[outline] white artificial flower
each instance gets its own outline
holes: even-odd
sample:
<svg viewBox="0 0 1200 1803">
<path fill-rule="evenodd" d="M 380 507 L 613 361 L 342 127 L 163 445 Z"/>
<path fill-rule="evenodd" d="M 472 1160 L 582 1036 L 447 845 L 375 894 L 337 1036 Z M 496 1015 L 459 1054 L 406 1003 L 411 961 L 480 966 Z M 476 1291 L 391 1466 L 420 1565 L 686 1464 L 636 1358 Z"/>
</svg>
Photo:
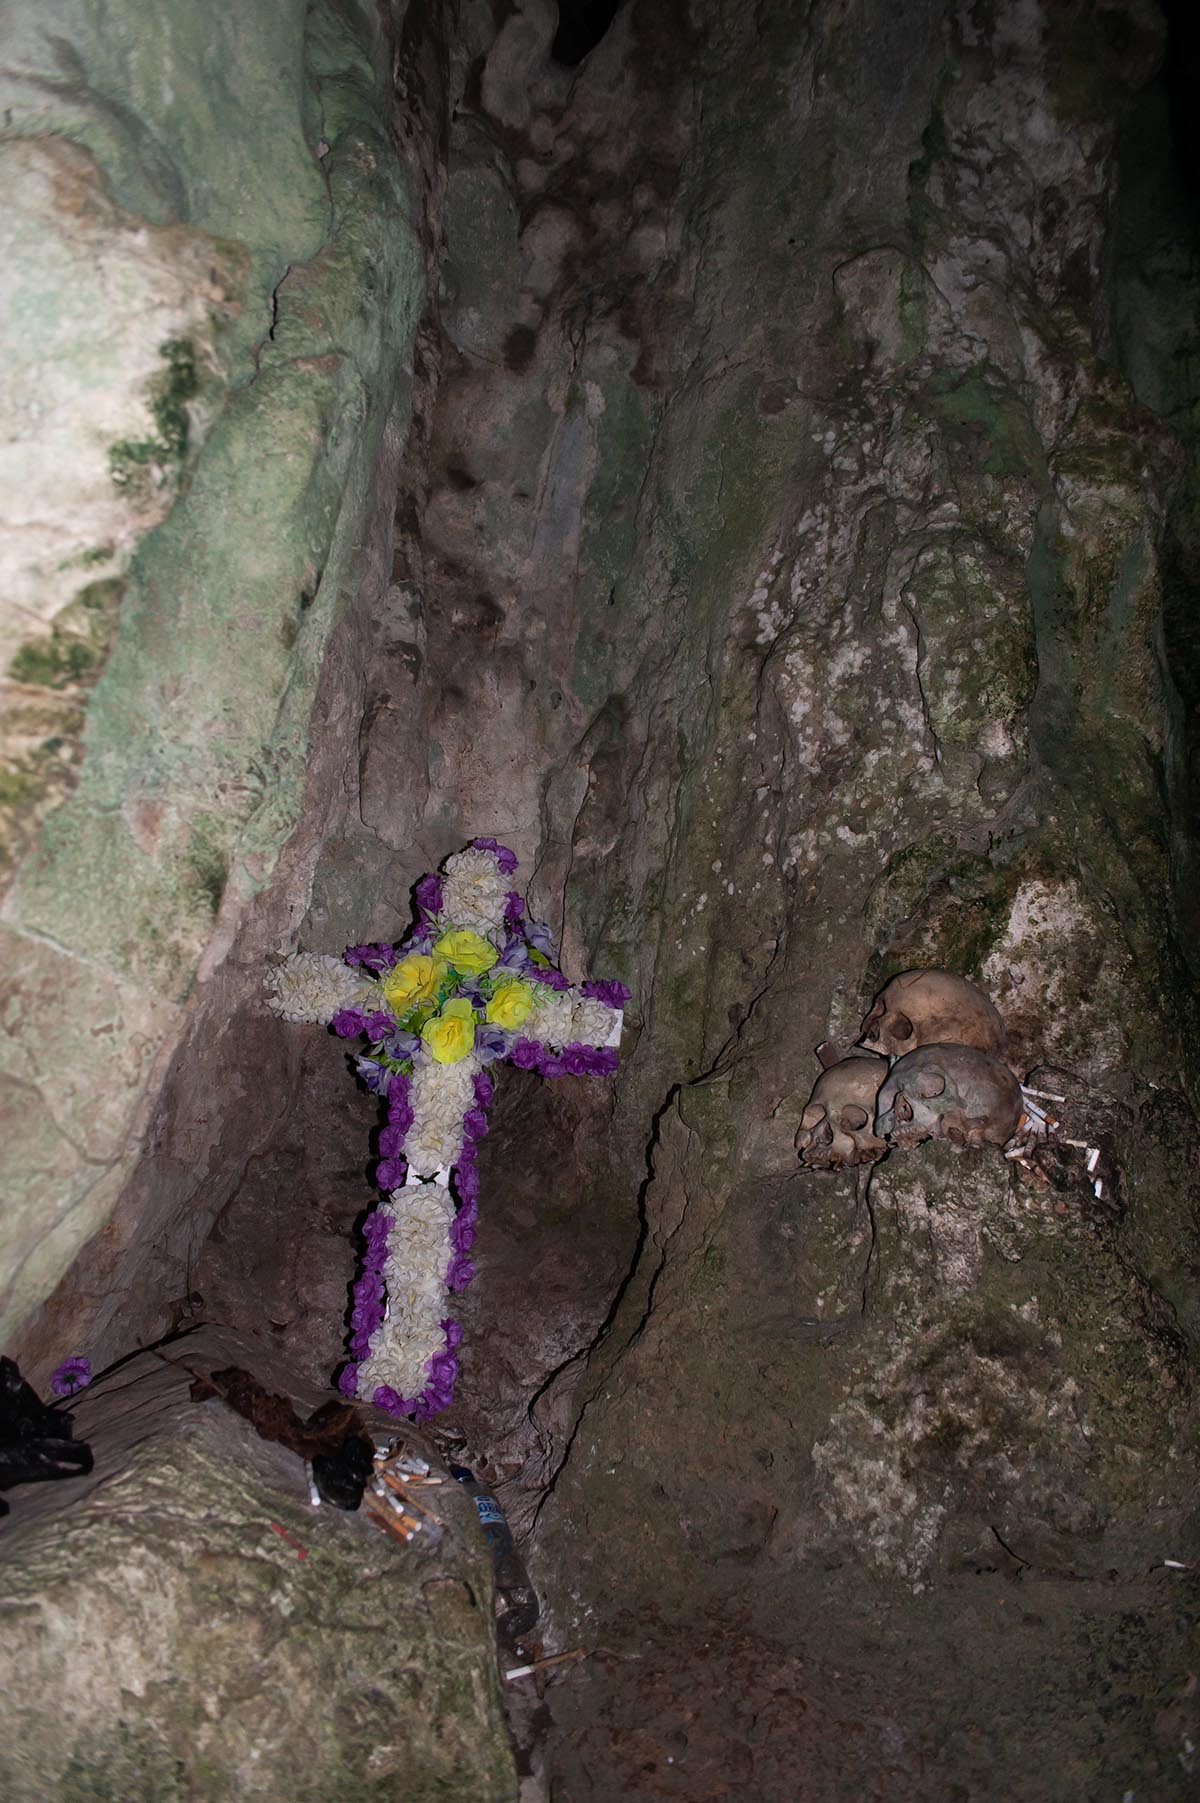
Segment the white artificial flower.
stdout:
<svg viewBox="0 0 1200 1803">
<path fill-rule="evenodd" d="M 420 1395 L 428 1383 L 427 1361 L 445 1347 L 441 1322 L 446 1303 L 444 1276 L 451 1252 L 448 1234 L 454 1211 L 448 1193 L 437 1183 L 427 1182 L 393 1191 L 388 1206 L 394 1218 L 383 1275 L 387 1291 L 387 1315 L 372 1337 L 369 1355 L 360 1365 L 356 1385 L 359 1395 L 369 1398 L 379 1385 L 387 1385 L 407 1399 Z"/>
<path fill-rule="evenodd" d="M 378 1007 L 382 1005 L 378 983 L 334 957 L 312 953 L 292 953 L 280 963 L 269 967 L 263 980 L 268 991 L 268 1006 L 277 1016 L 292 1021 L 328 1023 L 334 1014 L 343 1009 Z"/>
<path fill-rule="evenodd" d="M 620 1018 L 620 1011 L 612 1008 L 596 997 L 582 997 L 575 1002 L 572 1015 L 571 1040 L 590 1046 L 609 1046 L 612 1042 L 613 1030 Z"/>
<path fill-rule="evenodd" d="M 522 1033 L 529 1038 L 559 1048 L 571 1042 L 573 1036 L 572 1019 L 575 996 L 572 991 L 547 991 L 523 1024 Z"/>
<path fill-rule="evenodd" d="M 446 860 L 442 889 L 442 915 L 453 927 L 466 927 L 484 936 L 495 934 L 502 927 L 507 896 L 511 887 L 510 880 L 501 873 L 494 853 L 484 850 L 471 848 Z"/>
<path fill-rule="evenodd" d="M 411 1169 L 419 1175 L 427 1176 L 438 1169 L 453 1167 L 461 1154 L 463 1145 L 463 1117 L 475 1104 L 474 1078 L 481 1066 L 473 1055 L 454 1064 L 442 1065 L 432 1061 L 418 1064 L 413 1075 L 410 1098 L 414 1119 L 405 1137 L 403 1154 Z"/>
</svg>

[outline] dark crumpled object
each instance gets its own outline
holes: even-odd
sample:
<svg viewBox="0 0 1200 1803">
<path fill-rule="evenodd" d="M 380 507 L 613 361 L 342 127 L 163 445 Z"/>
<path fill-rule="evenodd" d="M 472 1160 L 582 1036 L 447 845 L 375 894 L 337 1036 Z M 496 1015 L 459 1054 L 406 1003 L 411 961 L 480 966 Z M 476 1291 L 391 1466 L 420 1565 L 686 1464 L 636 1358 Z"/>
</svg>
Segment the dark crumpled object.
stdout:
<svg viewBox="0 0 1200 1803">
<path fill-rule="evenodd" d="M 336 1452 L 314 1456 L 311 1462 L 314 1482 L 323 1501 L 344 1510 L 356 1510 L 361 1504 L 365 1485 L 373 1470 L 375 1450 L 370 1442 L 360 1437 L 353 1437 L 346 1440 Z"/>
<path fill-rule="evenodd" d="M 92 1471 L 93 1459 L 89 1445 L 73 1438 L 73 1414 L 43 1403 L 31 1386 L 23 1380 L 15 1361 L 0 1356 L 0 1492 L 25 1483 L 77 1477 Z M 0 1496 L 0 1515 L 7 1514 L 10 1506 Z"/>
<path fill-rule="evenodd" d="M 278 1442 L 312 1463 L 313 1478 L 323 1502 L 350 1511 L 360 1508 L 365 1484 L 373 1468 L 374 1450 L 371 1441 L 363 1436 L 361 1416 L 352 1404 L 336 1401 L 326 1402 L 302 1423 L 289 1399 L 269 1392 L 248 1373 L 233 1366 L 199 1377 L 190 1390 L 193 1400 L 200 1401 L 216 1395 L 253 1425 L 260 1437 Z"/>
</svg>

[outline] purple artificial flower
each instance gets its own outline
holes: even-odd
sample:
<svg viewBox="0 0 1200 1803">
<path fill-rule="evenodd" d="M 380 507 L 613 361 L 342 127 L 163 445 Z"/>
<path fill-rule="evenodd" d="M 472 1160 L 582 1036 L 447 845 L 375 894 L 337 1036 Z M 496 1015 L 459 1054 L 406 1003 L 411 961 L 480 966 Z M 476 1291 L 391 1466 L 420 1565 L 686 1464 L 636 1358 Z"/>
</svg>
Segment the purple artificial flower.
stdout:
<svg viewBox="0 0 1200 1803">
<path fill-rule="evenodd" d="M 464 1134 L 473 1141 L 477 1141 L 488 1134 L 488 1122 L 486 1114 L 481 1108 L 476 1107 L 467 1111 L 463 1118 Z"/>
<path fill-rule="evenodd" d="M 519 1069 L 537 1069 L 542 1049 L 540 1043 L 526 1038 L 522 1038 L 517 1040 L 510 1053 L 510 1062 Z"/>
<path fill-rule="evenodd" d="M 381 1130 L 379 1140 L 379 1149 L 382 1159 L 392 1159 L 398 1157 L 402 1151 L 407 1129 L 396 1123 L 390 1123 Z"/>
<path fill-rule="evenodd" d="M 568 1074 L 562 1057 L 549 1052 L 544 1052 L 539 1062 L 540 1073 L 544 1078 L 553 1080 Z"/>
<path fill-rule="evenodd" d="M 495 1085 L 491 1076 L 481 1072 L 476 1074 L 473 1087 L 477 1104 L 484 1109 L 490 1106 L 494 1098 L 495 1090 Z"/>
<path fill-rule="evenodd" d="M 505 924 L 511 928 L 517 928 L 524 916 L 525 906 L 524 899 L 520 893 L 514 890 L 507 893 L 505 899 L 505 913 L 504 918 Z"/>
<path fill-rule="evenodd" d="M 464 1254 L 456 1252 L 450 1261 L 446 1271 L 445 1282 L 447 1289 L 453 1292 L 461 1292 L 469 1285 L 475 1274 L 475 1264 Z"/>
<path fill-rule="evenodd" d="M 434 934 L 432 924 L 423 920 L 421 927 L 412 932 L 398 949 L 401 955 L 416 953 L 428 954 L 433 950 Z"/>
<path fill-rule="evenodd" d="M 564 1048 L 561 1055 L 564 1068 L 567 1073 L 574 1076 L 591 1074 L 591 1049 L 580 1042 L 573 1042 Z"/>
<path fill-rule="evenodd" d="M 332 1028 L 337 1036 L 345 1038 L 358 1036 L 365 1032 L 366 1022 L 363 1013 L 356 1009 L 342 1009 L 333 1015 L 331 1021 Z"/>
<path fill-rule="evenodd" d="M 411 1405 L 389 1385 L 381 1385 L 376 1387 L 372 1397 L 373 1405 L 393 1414 L 406 1413 Z"/>
<path fill-rule="evenodd" d="M 347 948 L 343 959 L 348 965 L 362 967 L 376 976 L 391 968 L 398 959 L 394 945 L 383 943 L 361 945 Z"/>
<path fill-rule="evenodd" d="M 629 1000 L 631 992 L 627 986 L 616 980 L 591 980 L 582 985 L 581 992 L 584 997 L 592 997 L 615 1009 L 621 1007 Z"/>
<path fill-rule="evenodd" d="M 403 1158 L 391 1157 L 382 1160 L 378 1165 L 375 1176 L 375 1184 L 379 1189 L 389 1192 L 403 1187 L 407 1171 L 407 1166 Z"/>
<path fill-rule="evenodd" d="M 418 907 L 426 914 L 434 916 L 440 914 L 443 904 L 443 893 L 441 879 L 433 872 L 423 877 L 416 885 L 415 896 Z"/>
<path fill-rule="evenodd" d="M 459 1322 L 451 1318 L 442 1319 L 440 1324 L 444 1332 L 447 1350 L 452 1352 L 461 1344 L 464 1334 L 464 1330 Z"/>
<path fill-rule="evenodd" d="M 530 946 L 549 958 L 554 955 L 555 947 L 554 935 L 547 922 L 531 922 L 525 929 L 525 938 Z"/>
<path fill-rule="evenodd" d="M 615 1074 L 619 1066 L 619 1053 L 614 1047 L 592 1047 L 591 1052 L 591 1074 L 597 1076 L 609 1076 Z"/>
<path fill-rule="evenodd" d="M 365 1057 L 359 1057 L 356 1061 L 357 1074 L 369 1090 L 378 1095 L 385 1095 L 391 1074 L 386 1067 L 375 1060 Z"/>
<path fill-rule="evenodd" d="M 465 1254 L 470 1251 L 477 1236 L 477 1230 L 474 1219 L 467 1219 L 464 1210 L 451 1225 L 449 1235 L 452 1246 L 457 1253 Z"/>
<path fill-rule="evenodd" d="M 355 1362 L 345 1366 L 338 1380 L 338 1388 L 344 1396 L 352 1398 L 356 1395 L 358 1366 Z"/>
<path fill-rule="evenodd" d="M 555 991 L 564 992 L 571 988 L 570 980 L 558 969 L 551 967 L 536 967 L 533 973 L 533 980 Z"/>
<path fill-rule="evenodd" d="M 492 971 L 507 971 L 522 974 L 535 972 L 524 940 L 516 936 L 511 936 L 507 939 L 501 955 Z"/>
<path fill-rule="evenodd" d="M 54 1371 L 50 1379 L 50 1386 L 55 1396 L 67 1396 L 87 1386 L 92 1380 L 92 1370 L 90 1361 L 86 1357 L 76 1356 L 67 1360 Z"/>
<path fill-rule="evenodd" d="M 420 1041 L 417 1035 L 394 1026 L 394 1022 L 388 1016 L 389 1026 L 394 1029 L 383 1036 L 383 1049 L 387 1056 L 399 1062 L 413 1057 L 419 1047 Z"/>
<path fill-rule="evenodd" d="M 490 852 L 494 854 L 501 874 L 510 875 L 516 871 L 518 863 L 515 853 L 510 849 L 500 844 L 493 838 L 476 838 L 472 843 L 473 848 Z"/>
<path fill-rule="evenodd" d="M 367 1037 L 373 1042 L 384 1040 L 395 1024 L 392 1016 L 387 1011 L 376 1011 L 364 1016 L 364 1031 Z"/>
<path fill-rule="evenodd" d="M 468 974 L 461 977 L 456 994 L 470 1000 L 474 1008 L 482 1008 L 487 1004 L 481 985 L 482 979 L 480 975 Z"/>
<path fill-rule="evenodd" d="M 489 1063 L 505 1056 L 509 1047 L 511 1035 L 501 1028 L 485 1023 L 476 1028 L 474 1054 L 482 1063 Z"/>
</svg>

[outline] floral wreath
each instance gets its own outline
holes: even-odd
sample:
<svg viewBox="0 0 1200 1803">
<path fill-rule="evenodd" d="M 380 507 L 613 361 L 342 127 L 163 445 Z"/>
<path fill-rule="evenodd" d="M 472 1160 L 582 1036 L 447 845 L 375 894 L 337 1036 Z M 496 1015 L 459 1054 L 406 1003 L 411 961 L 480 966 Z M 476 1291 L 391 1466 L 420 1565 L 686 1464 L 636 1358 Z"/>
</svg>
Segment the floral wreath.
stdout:
<svg viewBox="0 0 1200 1803">
<path fill-rule="evenodd" d="M 555 965 L 553 936 L 546 924 L 527 922 L 523 897 L 510 885 L 517 868 L 516 854 L 493 839 L 480 838 L 416 885 L 418 924 L 403 943 L 351 946 L 343 961 L 315 954 L 294 953 L 267 973 L 271 1009 L 285 1020 L 328 1022 L 342 1039 L 366 1038 L 370 1050 L 356 1059 L 357 1074 L 388 1106 L 374 1182 L 388 1197 L 364 1221 L 365 1252 L 354 1288 L 347 1362 L 338 1387 L 397 1415 L 426 1419 L 450 1404 L 457 1376 L 462 1326 L 444 1313 L 446 1292 L 461 1293 L 472 1280 L 479 1196 L 477 1144 L 486 1134 L 495 1085 L 487 1067 L 502 1059 L 550 1078 L 615 1073 L 627 990 L 620 982 L 589 981 L 574 987 Z"/>
</svg>

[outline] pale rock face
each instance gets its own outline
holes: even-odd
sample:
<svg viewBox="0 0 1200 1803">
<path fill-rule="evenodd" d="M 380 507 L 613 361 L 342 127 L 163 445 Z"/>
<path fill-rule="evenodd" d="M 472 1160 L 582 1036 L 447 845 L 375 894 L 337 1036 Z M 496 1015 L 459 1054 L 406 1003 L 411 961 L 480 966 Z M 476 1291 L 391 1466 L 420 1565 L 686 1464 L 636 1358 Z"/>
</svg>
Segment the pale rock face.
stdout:
<svg viewBox="0 0 1200 1803">
<path fill-rule="evenodd" d="M 245 271 L 232 248 L 191 227 L 153 226 L 116 206 L 88 152 L 62 138 L 10 140 L 0 147 L 0 180 L 8 197 L 0 227 L 0 353 L 6 373 L 0 413 L 0 668 L 40 629 L 44 631 L 87 583 L 123 573 L 135 542 L 174 504 L 185 439 L 195 451 L 209 419 L 196 395 L 211 349 L 214 316 L 237 306 Z M 163 346 L 187 342 L 191 379 L 164 355 Z"/>
</svg>

